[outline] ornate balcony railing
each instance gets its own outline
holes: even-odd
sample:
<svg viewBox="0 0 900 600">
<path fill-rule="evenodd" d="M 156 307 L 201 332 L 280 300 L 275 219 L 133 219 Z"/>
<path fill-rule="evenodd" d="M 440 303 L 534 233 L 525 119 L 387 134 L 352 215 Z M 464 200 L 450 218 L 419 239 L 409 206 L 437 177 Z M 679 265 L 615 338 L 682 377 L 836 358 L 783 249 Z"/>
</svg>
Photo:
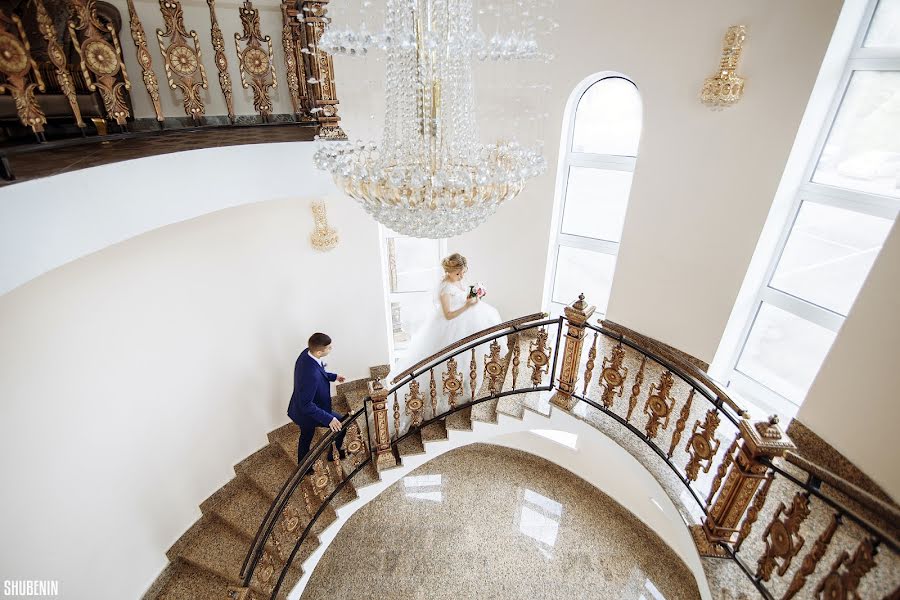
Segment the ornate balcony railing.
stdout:
<svg viewBox="0 0 900 600">
<path fill-rule="evenodd" d="M 345 139 L 340 123 L 331 56 L 319 48 L 319 40 L 328 21 L 328 0 L 280 0 L 260 6 L 281 12 L 280 32 L 268 32 L 261 26 L 259 9 L 249 0 L 237 6 L 216 7 L 216 0 L 207 0 L 208 17 L 186 16 L 180 0 L 160 0 L 157 16 L 142 8 L 143 16 L 131 0 L 121 3 L 124 15 L 111 3 L 92 0 L 14 0 L 0 9 L 0 142 L 0 176 L 7 180 L 15 179 L 10 157 L 32 157 L 34 152 L 126 138 L 157 137 L 160 131 L 239 127 L 256 124 L 289 122 L 315 128 L 322 138 Z M 240 86 L 253 96 L 249 115 L 235 110 L 236 93 L 228 65 L 237 66 Z M 135 95 L 143 96 L 152 114 L 135 115 Z M 226 46 L 220 22 L 237 31 L 233 47 Z M 170 114 L 163 112 L 167 93 L 184 111 Z M 211 83 L 203 60 L 206 55 L 213 58 L 217 84 Z M 143 20 L 162 19 L 163 27 L 147 32 Z M 279 37 L 284 61 L 276 60 L 272 39 Z M 276 106 L 291 107 L 278 115 Z M 219 114 L 207 114 L 213 105 Z"/>
<path fill-rule="evenodd" d="M 712 587 L 732 586 L 738 579 L 765 599 L 816 598 L 898 598 L 900 594 L 900 557 L 898 551 L 899 511 L 792 452 L 795 448 L 774 418 L 756 423 L 698 368 L 618 332 L 588 322 L 594 311 L 580 296 L 557 320 L 538 314 L 511 321 L 473 335 L 424 360 L 397 377 L 392 388 L 372 381 L 365 404 L 342 423 L 353 465 L 349 473 L 333 474 L 326 459 L 337 433 L 326 434 L 286 482 L 262 523 L 248 553 L 241 575 L 244 588 L 231 590 L 232 597 L 251 598 L 254 592 L 273 599 L 286 596 L 293 562 L 309 539 L 317 517 L 358 472 L 373 463 L 380 469 L 394 467 L 403 441 L 433 425 L 487 401 L 518 394 L 551 395 L 550 404 L 586 420 L 630 451 L 659 481 L 688 522 Z M 301 528 L 297 508 L 300 496 L 314 518 Z"/>
</svg>

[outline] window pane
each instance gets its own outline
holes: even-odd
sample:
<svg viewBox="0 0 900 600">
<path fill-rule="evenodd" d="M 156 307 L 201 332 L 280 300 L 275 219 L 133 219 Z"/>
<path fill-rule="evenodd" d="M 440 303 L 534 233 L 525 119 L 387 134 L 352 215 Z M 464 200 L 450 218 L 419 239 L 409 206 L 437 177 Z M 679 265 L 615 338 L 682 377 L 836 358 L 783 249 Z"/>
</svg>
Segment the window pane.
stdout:
<svg viewBox="0 0 900 600">
<path fill-rule="evenodd" d="M 900 197 L 900 125 L 900 71 L 857 71 L 853 75 L 813 175 L 814 182 L 863 192 Z"/>
<path fill-rule="evenodd" d="M 900 47 L 900 0 L 880 0 L 875 12 L 865 40 L 864 47 Z"/>
<path fill-rule="evenodd" d="M 893 223 L 887 219 L 862 214 L 854 211 L 808 202 L 803 202 L 772 280 L 770 286 L 843 315 L 847 314 L 873 263 Z"/>
<path fill-rule="evenodd" d="M 389 238 L 389 261 L 390 259 L 390 244 L 393 243 L 394 251 L 391 279 L 392 285 L 396 279 L 396 286 L 391 285 L 394 292 L 433 291 L 439 278 L 440 264 L 440 240 L 401 237 Z"/>
<path fill-rule="evenodd" d="M 636 156 L 641 129 L 642 118 L 640 96 L 634 84 L 624 78 L 613 77 L 603 79 L 594 84 L 587 90 L 579 101 L 576 110 L 572 151 L 578 152 L 630 156 Z"/>
<path fill-rule="evenodd" d="M 580 293 L 584 293 L 588 302 L 597 306 L 597 313 L 605 313 L 607 307 L 615 264 L 615 256 L 607 254 L 564 246 L 560 246 L 552 298 L 554 302 L 568 305 L 576 299 Z"/>
<path fill-rule="evenodd" d="M 737 370 L 798 405 L 802 401 L 835 337 L 835 333 L 767 303 L 762 303 L 737 364 Z"/>
<path fill-rule="evenodd" d="M 563 233 L 618 242 L 620 240 L 632 179 L 633 173 L 625 171 L 606 170 L 581 167 L 572 167 L 569 171 L 565 200 L 562 229 Z"/>
</svg>

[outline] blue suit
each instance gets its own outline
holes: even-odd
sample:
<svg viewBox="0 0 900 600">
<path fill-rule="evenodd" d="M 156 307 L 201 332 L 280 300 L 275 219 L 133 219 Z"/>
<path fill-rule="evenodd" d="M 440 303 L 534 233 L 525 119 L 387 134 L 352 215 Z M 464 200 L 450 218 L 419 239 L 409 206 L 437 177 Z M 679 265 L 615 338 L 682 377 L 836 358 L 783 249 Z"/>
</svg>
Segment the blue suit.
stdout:
<svg viewBox="0 0 900 600">
<path fill-rule="evenodd" d="M 298 446 L 298 464 L 302 462 L 303 458 L 308 452 L 317 426 L 327 428 L 333 417 L 342 420 L 344 416 L 332 411 L 330 383 L 336 380 L 337 375 L 326 371 L 322 365 L 305 349 L 296 360 L 294 374 L 294 387 L 287 414 L 302 430 Z M 339 449 L 343 442 L 344 432 L 338 434 L 335 440 Z"/>
</svg>

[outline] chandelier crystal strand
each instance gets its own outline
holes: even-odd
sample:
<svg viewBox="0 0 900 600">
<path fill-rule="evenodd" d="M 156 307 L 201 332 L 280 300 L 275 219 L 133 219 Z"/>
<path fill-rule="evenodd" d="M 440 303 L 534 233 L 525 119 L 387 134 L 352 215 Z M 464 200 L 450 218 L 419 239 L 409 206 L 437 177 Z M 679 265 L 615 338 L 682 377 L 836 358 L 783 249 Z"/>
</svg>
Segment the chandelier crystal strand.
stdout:
<svg viewBox="0 0 900 600">
<path fill-rule="evenodd" d="M 547 169 L 543 157 L 513 141 L 485 145 L 478 142 L 472 63 L 475 57 L 502 60 L 537 57 L 539 53 L 531 33 L 496 35 L 488 42 L 475 30 L 473 0 L 387 0 L 384 33 L 376 34 L 330 29 L 322 36 L 320 47 L 334 53 L 364 54 L 377 47 L 387 53 L 385 89 L 386 109 L 382 144 L 358 142 L 327 142 L 315 153 L 315 166 L 331 173 L 338 185 L 371 215 L 393 231 L 417 237 L 446 238 L 472 230 L 495 212 L 500 204 L 518 195 L 526 181 Z"/>
</svg>

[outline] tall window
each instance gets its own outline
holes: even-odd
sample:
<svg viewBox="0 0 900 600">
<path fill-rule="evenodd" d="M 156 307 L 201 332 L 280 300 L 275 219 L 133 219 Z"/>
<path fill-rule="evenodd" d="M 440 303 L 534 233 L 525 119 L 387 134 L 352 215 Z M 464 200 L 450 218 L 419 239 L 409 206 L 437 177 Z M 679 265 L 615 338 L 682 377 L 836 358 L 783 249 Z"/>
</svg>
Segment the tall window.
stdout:
<svg viewBox="0 0 900 600">
<path fill-rule="evenodd" d="M 409 343 L 427 317 L 434 311 L 435 293 L 439 281 L 443 274 L 440 261 L 446 254 L 446 241 L 408 237 L 381 227 L 384 257 L 387 303 L 390 308 L 390 350 L 392 365 L 402 358 Z"/>
<path fill-rule="evenodd" d="M 789 215 L 752 303 L 736 346 L 730 350 L 727 369 L 729 384 L 766 409 L 790 416 L 796 413 L 860 290 L 900 208 L 900 0 L 883 0 L 868 7 L 822 130 L 792 200 Z"/>
<path fill-rule="evenodd" d="M 583 291 L 600 315 L 606 311 L 630 190 L 642 123 L 642 108 L 639 94 L 633 82 L 620 75 L 607 74 L 590 78 L 578 86 L 570 99 L 560 153 L 556 209 L 545 287 L 544 305 L 557 314 Z"/>
</svg>

